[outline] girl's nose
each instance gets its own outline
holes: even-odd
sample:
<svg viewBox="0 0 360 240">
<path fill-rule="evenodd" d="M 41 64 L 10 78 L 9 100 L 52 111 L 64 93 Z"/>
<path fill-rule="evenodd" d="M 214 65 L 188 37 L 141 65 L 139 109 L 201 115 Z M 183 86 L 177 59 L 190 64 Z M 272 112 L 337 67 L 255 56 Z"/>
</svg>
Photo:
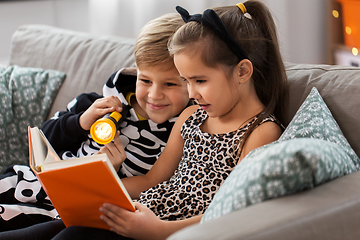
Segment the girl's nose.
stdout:
<svg viewBox="0 0 360 240">
<path fill-rule="evenodd" d="M 189 96 L 189 98 L 196 100 L 200 98 L 200 95 L 194 86 L 190 84 L 188 84 L 187 87 L 188 92 Z"/>
</svg>

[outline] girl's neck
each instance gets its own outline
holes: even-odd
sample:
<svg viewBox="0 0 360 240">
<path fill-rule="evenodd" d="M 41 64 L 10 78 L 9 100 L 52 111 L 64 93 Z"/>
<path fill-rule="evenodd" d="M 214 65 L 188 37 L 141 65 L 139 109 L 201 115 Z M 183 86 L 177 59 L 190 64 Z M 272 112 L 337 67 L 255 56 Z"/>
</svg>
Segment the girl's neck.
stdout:
<svg viewBox="0 0 360 240">
<path fill-rule="evenodd" d="M 231 132 L 236 130 L 243 126 L 249 122 L 266 108 L 258 99 L 254 101 L 249 101 L 245 104 L 237 105 L 229 112 L 223 116 L 215 117 L 209 117 L 205 120 L 201 126 L 201 130 L 208 133 L 213 134 L 219 134 Z"/>
</svg>

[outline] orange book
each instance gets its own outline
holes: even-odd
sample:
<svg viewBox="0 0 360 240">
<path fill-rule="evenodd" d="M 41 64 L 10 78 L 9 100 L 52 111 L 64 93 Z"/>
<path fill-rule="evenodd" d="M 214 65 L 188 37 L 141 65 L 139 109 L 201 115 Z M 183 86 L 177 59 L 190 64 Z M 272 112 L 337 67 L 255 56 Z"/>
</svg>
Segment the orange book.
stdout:
<svg viewBox="0 0 360 240">
<path fill-rule="evenodd" d="M 31 128 L 29 127 L 28 131 L 29 147 L 29 164 L 37 176 L 43 187 L 60 216 L 66 226 L 82 226 L 106 229 L 110 229 L 108 225 L 100 219 L 101 212 L 99 210 L 100 206 L 106 202 L 120 206 L 131 211 L 136 211 L 133 202 L 117 174 L 106 154 L 102 154 L 73 159 L 61 160 L 60 159 L 43 133 L 37 127 Z"/>
</svg>

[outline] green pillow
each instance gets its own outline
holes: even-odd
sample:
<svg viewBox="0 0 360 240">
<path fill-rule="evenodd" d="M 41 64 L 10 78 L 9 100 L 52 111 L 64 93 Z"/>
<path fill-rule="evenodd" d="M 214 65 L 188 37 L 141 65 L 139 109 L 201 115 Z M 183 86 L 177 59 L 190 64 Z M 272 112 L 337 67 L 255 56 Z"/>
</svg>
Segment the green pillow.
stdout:
<svg viewBox="0 0 360 240">
<path fill-rule="evenodd" d="M 280 138 L 279 141 L 283 141 L 296 138 L 308 137 L 326 140 L 340 145 L 353 161 L 354 164 L 359 170 L 360 166 L 360 162 L 358 157 L 343 134 L 340 128 L 331 113 L 326 104 L 323 100 L 317 89 L 313 87 L 310 93 L 300 107 Z"/>
<path fill-rule="evenodd" d="M 360 160 L 352 149 L 342 133 L 316 88 L 313 88 L 311 92 L 299 109 L 279 140 L 251 151 L 239 164 L 228 177 L 215 195 L 213 200 L 205 212 L 201 222 L 210 220 L 239 209 L 276 197 L 292 194 L 318 185 L 338 177 L 357 171 L 359 167 Z"/>
<path fill-rule="evenodd" d="M 12 164 L 28 164 L 28 150 L 27 127 L 40 126 L 46 118 L 53 102 L 65 78 L 65 74 L 61 72 L 53 70 L 46 70 L 38 68 L 27 68 L 14 65 L 7 67 L 0 66 L 0 158 L 0 173 L 8 166 Z"/>
<path fill-rule="evenodd" d="M 306 138 L 300 138 L 279 142 L 275 142 L 259 148 L 249 153 L 232 172 L 215 195 L 213 200 L 205 212 L 202 218 L 202 222 L 210 220 L 239 209 L 270 199 L 295 193 L 305 189 L 309 189 L 333 179 L 353 172 L 357 170 L 349 156 L 339 145 L 325 140 Z"/>
</svg>

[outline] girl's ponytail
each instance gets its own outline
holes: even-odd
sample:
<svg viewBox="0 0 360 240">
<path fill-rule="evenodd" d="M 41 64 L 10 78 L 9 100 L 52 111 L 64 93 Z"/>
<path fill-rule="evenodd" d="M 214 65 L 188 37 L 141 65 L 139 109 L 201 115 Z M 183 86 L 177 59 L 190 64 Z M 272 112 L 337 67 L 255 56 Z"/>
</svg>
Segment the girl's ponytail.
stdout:
<svg viewBox="0 0 360 240">
<path fill-rule="evenodd" d="M 267 108 L 265 112 L 272 113 L 284 124 L 286 123 L 288 96 L 288 83 L 285 69 L 280 52 L 275 23 L 269 10 L 264 4 L 258 1 L 251 0 L 244 3 L 248 13 L 250 14 L 252 20 L 263 36 L 265 44 L 265 52 L 257 54 L 257 57 L 262 54 L 263 62 L 257 66 L 259 74 L 264 81 L 259 80 L 255 77 L 254 81 L 258 96 L 263 102 Z M 255 59 L 251 59 L 251 61 L 255 61 Z"/>
</svg>

